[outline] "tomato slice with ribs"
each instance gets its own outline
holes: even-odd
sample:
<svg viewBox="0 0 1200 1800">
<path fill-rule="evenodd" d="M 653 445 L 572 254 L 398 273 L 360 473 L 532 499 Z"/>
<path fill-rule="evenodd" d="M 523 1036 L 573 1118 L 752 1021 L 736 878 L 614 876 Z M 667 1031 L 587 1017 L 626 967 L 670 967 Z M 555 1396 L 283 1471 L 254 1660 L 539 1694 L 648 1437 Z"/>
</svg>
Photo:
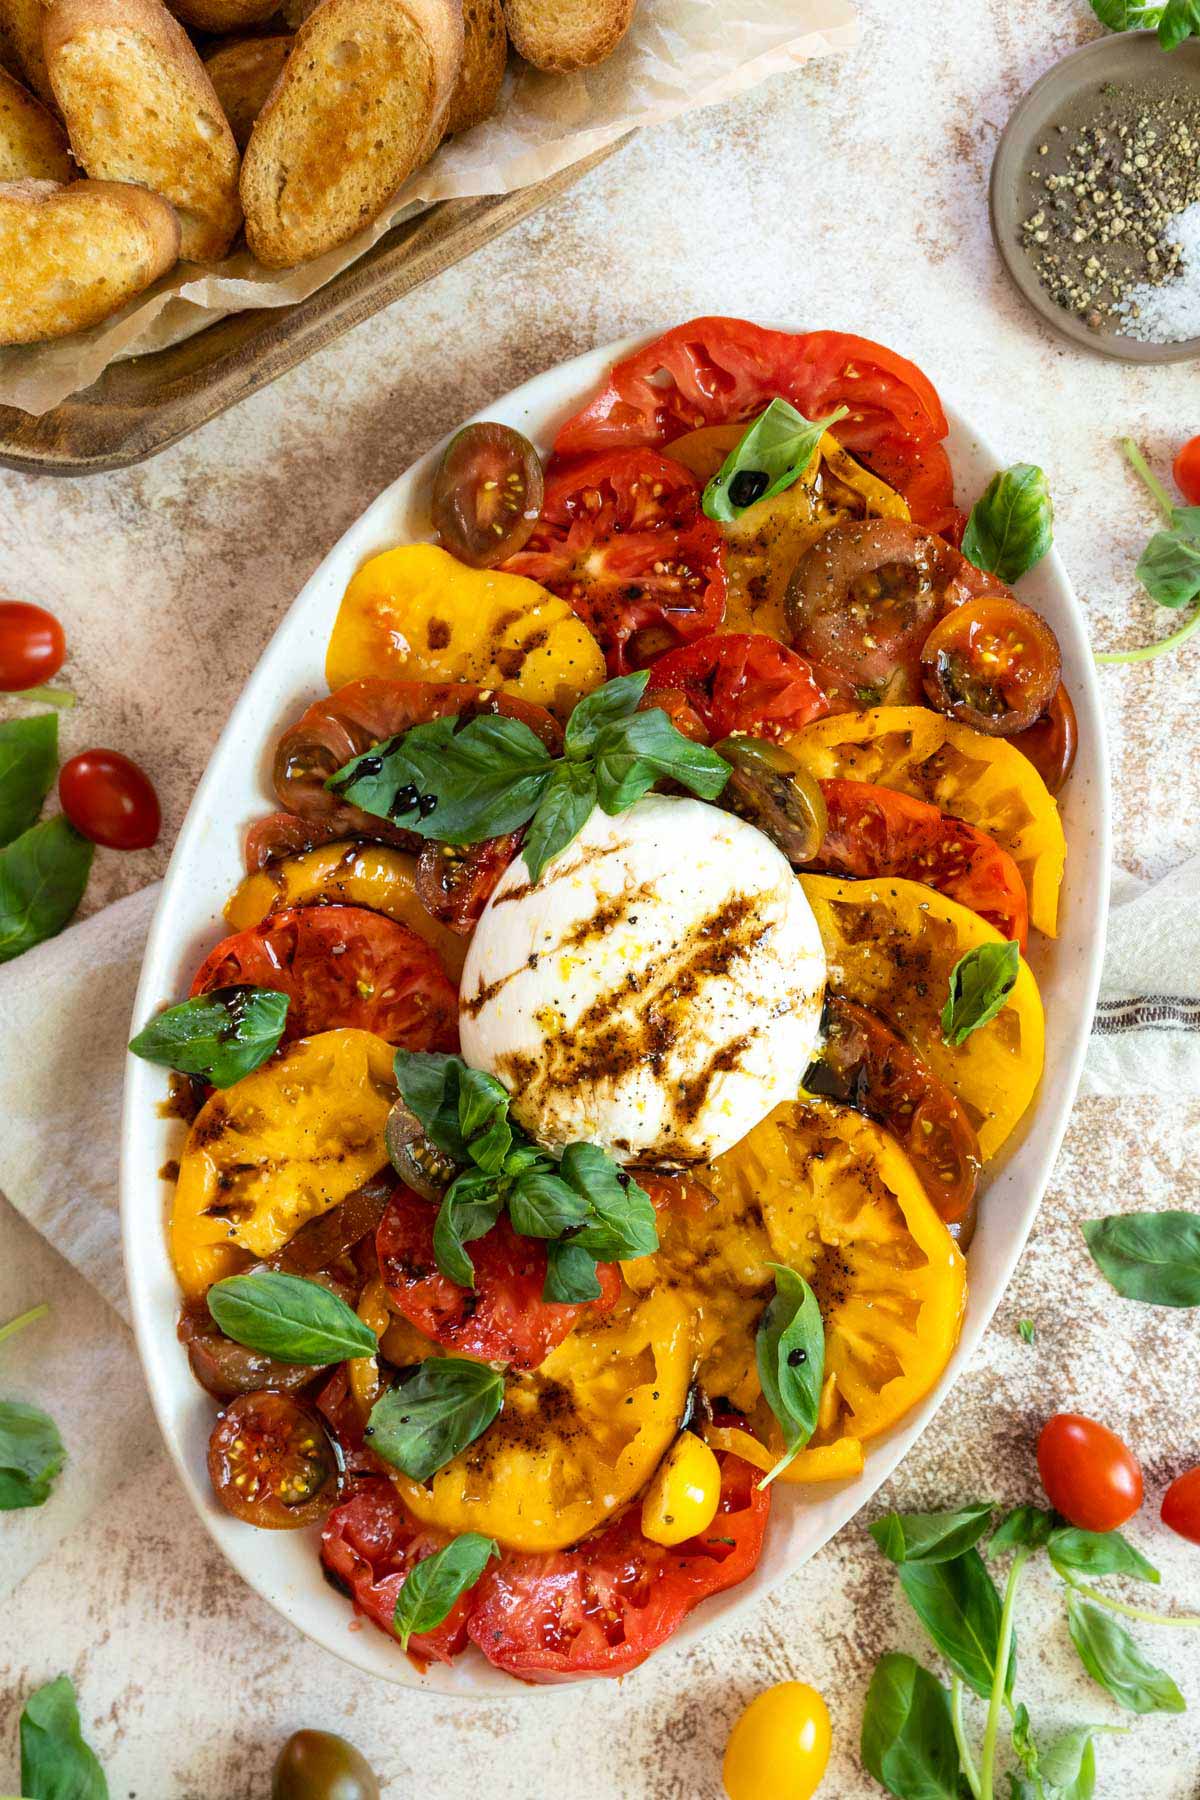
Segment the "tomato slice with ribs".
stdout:
<svg viewBox="0 0 1200 1800">
<path fill-rule="evenodd" d="M 765 633 L 712 633 L 658 659 L 651 667 L 647 696 L 666 691 L 681 693 L 712 741 L 743 732 L 767 738 L 798 729 L 829 712 L 828 702 L 804 659 Z"/>
<path fill-rule="evenodd" d="M 565 465 L 552 460 L 548 468 L 542 514 L 525 549 L 505 562 L 505 570 L 527 576 L 568 601 L 605 650 L 610 676 L 646 666 L 664 652 L 713 629 L 723 617 L 726 587 L 723 538 L 718 527 L 701 510 L 701 487 L 684 467 L 646 449 L 625 449 Z"/>
<path fill-rule="evenodd" d="M 330 1579 L 354 1600 L 356 1607 L 395 1642 L 393 1622 L 398 1594 L 412 1568 L 449 1542 L 447 1535 L 417 1523 L 407 1511 L 390 1480 L 379 1475 L 356 1482 L 348 1498 L 330 1513 L 322 1532 L 321 1560 Z M 412 1635 L 408 1653 L 417 1660 L 449 1663 L 467 1643 L 467 1620 L 473 1597 L 468 1592 L 457 1599 L 444 1621 L 431 1631 Z"/>
<path fill-rule="evenodd" d="M 528 1683 L 553 1683 L 597 1675 L 621 1676 L 641 1665 L 701 1601 L 744 1580 L 758 1564 L 770 1505 L 770 1490 L 759 1490 L 759 1472 L 736 1456 L 721 1453 L 721 1495 L 716 1516 L 705 1533 L 669 1549 L 642 1536 L 638 1502 L 599 1532 L 568 1551 L 536 1554 L 507 1553 L 488 1569 L 475 1591 L 467 1632 L 490 1662 Z"/>
</svg>

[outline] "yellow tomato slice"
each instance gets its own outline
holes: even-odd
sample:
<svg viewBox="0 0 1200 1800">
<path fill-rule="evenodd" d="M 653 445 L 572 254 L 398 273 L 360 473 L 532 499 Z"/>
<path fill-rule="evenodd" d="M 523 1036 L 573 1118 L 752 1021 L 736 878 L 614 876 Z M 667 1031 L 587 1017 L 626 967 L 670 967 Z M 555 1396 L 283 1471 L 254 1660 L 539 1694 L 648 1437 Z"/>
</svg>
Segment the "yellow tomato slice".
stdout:
<svg viewBox="0 0 1200 1800">
<path fill-rule="evenodd" d="M 254 1258 L 270 1256 L 305 1223 L 337 1204 L 388 1163 L 383 1127 L 397 1091 L 393 1075 L 394 1047 L 369 1032 L 348 1029 L 327 1032 L 293 1042 L 278 1056 L 208 1100 L 194 1121 L 181 1159 L 170 1228 L 171 1253 L 186 1297 L 201 1296 L 212 1283 Z"/>
<path fill-rule="evenodd" d="M 801 875 L 801 882 L 814 912 L 826 952 L 831 989 L 879 1013 L 918 1052 L 964 1106 L 977 1133 L 985 1160 L 994 1156 L 1030 1104 L 1041 1076 L 1044 1054 L 1044 1016 L 1038 987 L 1027 964 L 1021 960 L 1015 987 L 995 1019 L 972 1032 L 960 1046 L 944 1041 L 940 1016 L 948 994 L 950 974 L 960 957 L 984 943 L 1002 943 L 1002 937 L 975 913 L 920 883 L 892 879 L 843 881 L 833 877 Z"/>
<path fill-rule="evenodd" d="M 665 1290 L 644 1297 L 626 1291 L 610 1315 L 582 1322 L 536 1370 L 507 1376 L 503 1411 L 483 1436 L 423 1485 L 397 1473 L 392 1476 L 404 1502 L 421 1521 L 451 1533 L 473 1530 L 495 1537 L 502 1545 L 527 1552 L 563 1549 L 594 1529 L 646 1485 L 675 1436 L 684 1410 L 692 1367 L 690 1322 L 683 1302 Z"/>
<path fill-rule="evenodd" d="M 861 1473 L 866 1462 L 861 1439 L 844 1436 L 831 1444 L 803 1448 L 788 1464 L 776 1479 L 781 1484 L 806 1485 L 853 1478 Z M 782 1440 L 774 1452 L 745 1430 L 708 1424 L 701 1429 L 704 1440 L 715 1453 L 732 1453 L 768 1474 L 783 1454 Z"/>
<path fill-rule="evenodd" d="M 860 714 L 838 714 L 819 721 L 786 738 L 787 747 L 817 779 L 852 778 L 906 792 L 988 833 L 1012 855 L 1026 883 L 1033 926 L 1050 936 L 1056 935 L 1058 896 L 1065 864 L 1066 844 L 1057 804 L 1032 764 L 1010 741 L 983 735 L 930 709 L 918 707 L 877 707 Z"/>
<path fill-rule="evenodd" d="M 720 525 L 726 541 L 727 598 L 722 630 L 738 632 L 761 631 L 789 643 L 783 600 L 790 577 L 802 554 L 831 526 L 841 520 L 873 516 L 909 519 L 907 504 L 899 495 L 855 461 L 827 432 L 803 477 L 779 495 L 750 505 L 734 522 Z M 745 432 L 745 424 L 704 427 L 665 446 L 664 454 L 688 468 L 703 483 L 710 479 Z"/>
<path fill-rule="evenodd" d="M 852 1111 L 819 1102 L 796 1101 L 777 1108 L 746 1137 L 711 1165 L 706 1177 L 720 1195 L 732 1188 L 759 1201 L 774 1260 L 796 1269 L 814 1289 L 824 1319 L 826 1384 L 813 1448 L 835 1447 L 843 1437 L 866 1441 L 891 1426 L 930 1391 L 942 1373 L 958 1339 L 966 1291 L 965 1264 L 904 1152 L 882 1127 Z"/>
<path fill-rule="evenodd" d="M 501 689 L 566 718 L 576 701 L 606 679 L 601 648 L 567 603 L 522 576 L 466 567 L 436 545 L 416 544 L 387 551 L 369 560 L 352 579 L 342 601 L 327 652 L 326 675 L 332 691 L 357 678 L 376 677 L 434 682 L 468 682 Z"/>
<path fill-rule="evenodd" d="M 402 851 L 379 845 L 344 840 L 284 859 L 243 879 L 225 907 L 225 919 L 236 932 L 261 923 L 271 912 L 298 905 L 336 903 L 365 907 L 402 922 L 431 944 L 438 952 L 453 982 L 460 980 L 468 939 L 452 932 L 431 917 L 417 896 L 415 884 L 416 859 Z"/>
</svg>

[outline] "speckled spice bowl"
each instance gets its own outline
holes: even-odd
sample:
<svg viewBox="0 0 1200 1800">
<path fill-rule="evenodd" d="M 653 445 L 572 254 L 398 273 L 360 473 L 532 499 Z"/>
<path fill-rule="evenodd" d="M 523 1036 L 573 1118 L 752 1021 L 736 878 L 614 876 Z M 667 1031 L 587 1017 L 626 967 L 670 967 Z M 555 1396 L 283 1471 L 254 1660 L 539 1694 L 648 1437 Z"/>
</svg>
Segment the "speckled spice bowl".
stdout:
<svg viewBox="0 0 1200 1800">
<path fill-rule="evenodd" d="M 1189 38 L 1169 54 L 1162 49 L 1154 32 L 1145 31 L 1101 37 L 1070 54 L 1041 77 L 1018 104 L 999 140 L 992 167 L 989 200 L 993 236 L 1007 272 L 1026 301 L 1051 328 L 1091 352 L 1119 360 L 1156 364 L 1200 359 L 1200 337 L 1173 343 L 1150 343 L 1116 332 L 1091 330 L 1084 321 L 1053 300 L 1040 281 L 1024 245 L 1020 226 L 1044 196 L 1030 180 L 1029 169 L 1038 162 L 1038 145 L 1054 139 L 1054 126 L 1105 82 L 1154 86 L 1182 84 L 1200 89 L 1200 39 Z"/>
<path fill-rule="evenodd" d="M 1052 552 L 1022 584 L 1023 596 L 1048 616 L 1062 644 L 1064 672 L 1080 717 L 1080 753 L 1062 804 L 1069 847 L 1060 939 L 1035 945 L 1031 958 L 1047 1006 L 1046 1067 L 1039 1098 L 1003 1159 L 989 1170 L 978 1232 L 970 1253 L 970 1296 L 960 1344 L 936 1390 L 901 1426 L 872 1445 L 862 1477 L 830 1488 L 778 1490 L 760 1568 L 744 1585 L 703 1604 L 673 1640 L 685 1645 L 748 1606 L 801 1565 L 870 1499 L 942 1403 L 980 1340 L 1023 1247 L 1055 1159 L 1073 1100 L 1098 986 L 1108 879 L 1108 774 L 1097 687 L 1083 621 L 1057 553 Z M 167 1088 L 164 1071 L 130 1057 L 125 1089 L 121 1188 L 125 1264 L 138 1347 L 163 1435 L 196 1510 L 217 1543 L 253 1588 L 312 1639 L 362 1669 L 399 1684 L 463 1698 L 529 1692 L 470 1651 L 450 1668 L 436 1666 L 421 1675 L 377 1629 L 354 1621 L 350 1605 L 321 1578 L 315 1532 L 261 1532 L 223 1512 L 212 1495 L 204 1463 L 213 1405 L 194 1381 L 174 1329 L 180 1300 L 163 1230 L 168 1191 L 158 1172 L 179 1150 L 181 1126 L 158 1113 Z M 241 844 L 245 824 L 274 806 L 269 783 L 271 748 L 279 729 L 324 689 L 324 650 L 345 585 L 365 559 L 399 542 L 429 537 L 428 492 L 441 444 L 380 495 L 330 553 L 287 613 L 237 704 L 193 800 L 166 874 L 135 1004 L 135 1025 L 183 992 L 198 961 L 222 933 L 222 905 L 241 874 Z M 545 446 L 557 426 L 633 341 L 594 351 L 534 379 L 488 408 L 486 417 L 505 421 Z M 951 410 L 948 449 L 962 493 L 976 495 L 999 466 L 998 459 L 964 419 Z"/>
</svg>

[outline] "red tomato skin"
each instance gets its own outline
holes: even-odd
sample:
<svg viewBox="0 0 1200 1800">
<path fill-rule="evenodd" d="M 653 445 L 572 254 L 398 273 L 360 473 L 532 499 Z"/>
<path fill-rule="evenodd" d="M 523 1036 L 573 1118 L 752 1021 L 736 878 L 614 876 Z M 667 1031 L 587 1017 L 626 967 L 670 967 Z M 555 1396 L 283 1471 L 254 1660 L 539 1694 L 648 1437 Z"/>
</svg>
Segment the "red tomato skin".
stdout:
<svg viewBox="0 0 1200 1800">
<path fill-rule="evenodd" d="M 0 601 L 0 691 L 17 692 L 41 685 L 51 680 L 61 667 L 66 655 L 65 637 L 61 624 L 51 613 L 32 603 L 13 600 Z"/>
<path fill-rule="evenodd" d="M 821 718 L 830 708 L 807 660 L 765 633 L 709 633 L 655 660 L 643 704 L 654 704 L 651 697 L 663 691 L 681 692 L 713 742 L 741 731 L 762 737 L 780 736 Z"/>
<path fill-rule="evenodd" d="M 1173 475 L 1176 485 L 1186 502 L 1193 506 L 1200 506 L 1200 434 L 1188 440 L 1179 451 L 1173 466 Z"/>
<path fill-rule="evenodd" d="M 1161 1518 L 1168 1528 L 1190 1542 L 1200 1545 L 1200 1465 L 1178 1477 L 1166 1491 L 1161 1506 Z M 1200 439 L 1192 440 L 1200 445 Z"/>
<path fill-rule="evenodd" d="M 63 811 L 71 823 L 85 837 L 102 846 L 125 851 L 148 848 L 157 841 L 162 823 L 158 799 L 149 777 L 135 762 L 118 752 L 98 747 L 78 754 L 63 765 L 59 775 L 58 789 Z"/>
<path fill-rule="evenodd" d="M 1040 1478 L 1053 1507 L 1079 1529 L 1103 1533 L 1120 1527 L 1139 1510 L 1144 1492 L 1142 1472 L 1135 1456 L 1109 1428 L 1083 1415 L 1063 1413 L 1053 1415 L 1043 1427 L 1036 1450 Z"/>
<path fill-rule="evenodd" d="M 450 1541 L 447 1535 L 412 1519 L 389 1479 L 373 1476 L 355 1482 L 348 1497 L 328 1515 L 322 1533 L 321 1562 L 333 1578 L 333 1584 L 351 1595 L 356 1608 L 395 1641 L 393 1619 L 398 1593 L 412 1566 Z M 418 1664 L 432 1660 L 449 1663 L 467 1643 L 466 1623 L 472 1597 L 468 1593 L 457 1600 L 445 1620 L 429 1632 L 412 1635 L 408 1653 Z"/>
</svg>

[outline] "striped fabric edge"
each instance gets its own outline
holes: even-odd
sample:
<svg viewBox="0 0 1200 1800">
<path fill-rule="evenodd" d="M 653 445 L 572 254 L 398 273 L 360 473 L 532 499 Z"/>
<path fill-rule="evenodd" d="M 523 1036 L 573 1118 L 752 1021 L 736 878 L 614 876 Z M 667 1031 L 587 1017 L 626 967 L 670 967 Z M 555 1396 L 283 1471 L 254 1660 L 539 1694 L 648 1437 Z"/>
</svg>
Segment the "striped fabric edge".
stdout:
<svg viewBox="0 0 1200 1800">
<path fill-rule="evenodd" d="M 1101 999 L 1097 1005 L 1092 1031 L 1099 1036 L 1114 1036 L 1136 1031 L 1161 1030 L 1176 1032 L 1200 1031 L 1200 997 L 1169 996 L 1156 994 L 1122 999 Z"/>
</svg>

